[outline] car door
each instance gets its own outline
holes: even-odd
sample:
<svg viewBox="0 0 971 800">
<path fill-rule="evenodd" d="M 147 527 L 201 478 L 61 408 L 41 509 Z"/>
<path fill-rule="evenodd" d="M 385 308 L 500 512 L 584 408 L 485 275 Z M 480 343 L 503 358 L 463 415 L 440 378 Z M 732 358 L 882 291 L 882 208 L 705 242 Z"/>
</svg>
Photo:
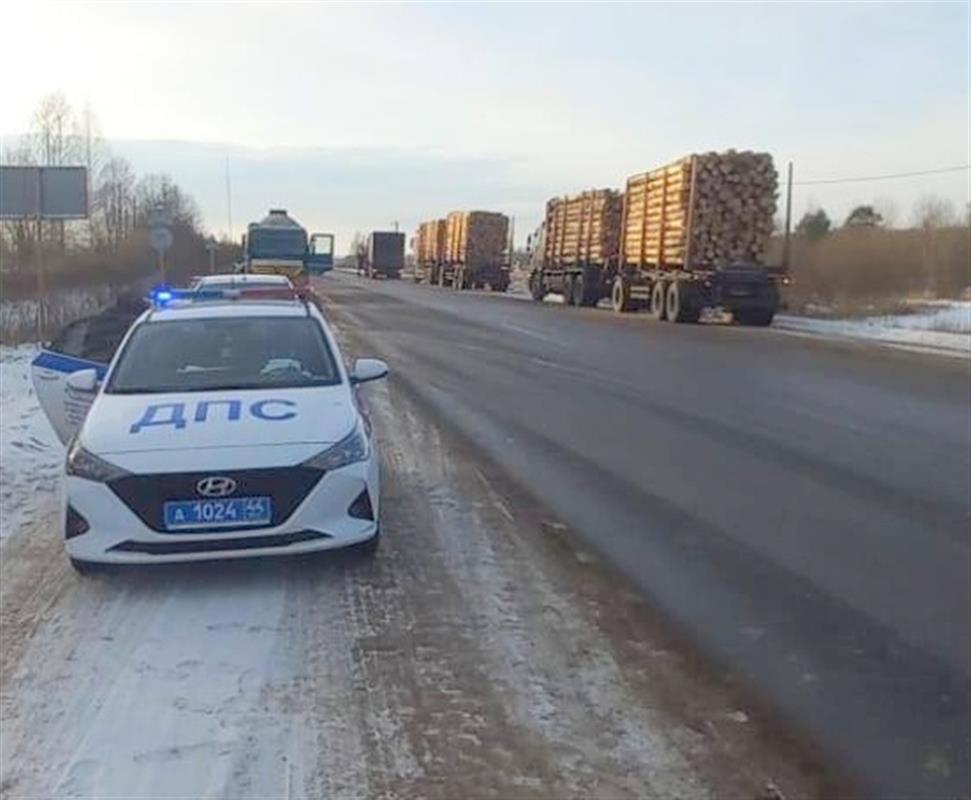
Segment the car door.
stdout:
<svg viewBox="0 0 971 800">
<path fill-rule="evenodd" d="M 314 232 L 310 238 L 308 249 L 307 263 L 308 271 L 314 274 L 320 274 L 333 268 L 334 235 Z"/>
<path fill-rule="evenodd" d="M 31 377 L 40 405 L 61 442 L 66 444 L 79 429 L 98 391 L 83 392 L 68 386 L 67 379 L 70 374 L 79 370 L 94 369 L 100 380 L 104 378 L 107 368 L 107 361 L 88 357 L 89 340 L 94 318 L 87 318 L 73 322 L 64 328 L 50 344 L 44 346 L 31 364 Z"/>
</svg>

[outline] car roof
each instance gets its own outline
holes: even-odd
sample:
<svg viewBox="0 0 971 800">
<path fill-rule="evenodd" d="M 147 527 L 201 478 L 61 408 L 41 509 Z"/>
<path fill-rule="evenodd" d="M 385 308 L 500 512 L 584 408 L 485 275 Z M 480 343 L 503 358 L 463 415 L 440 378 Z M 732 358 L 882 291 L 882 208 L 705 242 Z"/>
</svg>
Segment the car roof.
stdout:
<svg viewBox="0 0 971 800">
<path fill-rule="evenodd" d="M 220 300 L 199 302 L 179 303 L 150 311 L 144 321 L 150 323 L 189 319 L 229 318 L 250 317 L 299 317 L 318 316 L 311 313 L 308 306 L 301 302 L 293 300 L 246 299 Z"/>
<path fill-rule="evenodd" d="M 286 276 L 271 274 L 231 273 L 201 276 L 198 279 L 199 284 L 241 284 L 253 283 L 257 283 L 287 286 L 291 284 L 290 280 Z"/>
</svg>

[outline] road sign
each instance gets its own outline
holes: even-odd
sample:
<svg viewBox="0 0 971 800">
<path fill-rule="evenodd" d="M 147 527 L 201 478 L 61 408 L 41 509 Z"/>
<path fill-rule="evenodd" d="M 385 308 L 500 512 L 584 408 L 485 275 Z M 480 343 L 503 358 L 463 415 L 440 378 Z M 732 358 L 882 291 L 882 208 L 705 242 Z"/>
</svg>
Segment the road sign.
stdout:
<svg viewBox="0 0 971 800">
<path fill-rule="evenodd" d="M 150 246 L 161 256 L 172 246 L 174 240 L 170 228 L 158 226 L 150 228 L 149 239 Z"/>
<path fill-rule="evenodd" d="M 83 219 L 88 217 L 87 171 L 85 167 L 74 167 L 0 166 L 0 219 Z"/>
<path fill-rule="evenodd" d="M 163 205 L 156 205 L 147 212 L 147 222 L 149 226 L 153 228 L 158 227 L 167 227 L 171 226 L 173 221 L 171 211 Z"/>
</svg>

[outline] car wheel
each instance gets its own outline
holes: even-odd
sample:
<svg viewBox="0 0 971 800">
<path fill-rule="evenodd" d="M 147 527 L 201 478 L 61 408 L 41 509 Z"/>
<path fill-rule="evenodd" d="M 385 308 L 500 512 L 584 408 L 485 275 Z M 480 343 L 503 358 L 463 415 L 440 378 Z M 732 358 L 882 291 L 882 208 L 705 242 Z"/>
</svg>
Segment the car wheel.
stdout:
<svg viewBox="0 0 971 800">
<path fill-rule="evenodd" d="M 73 569 L 81 576 L 89 576 L 105 570 L 103 566 L 95 562 L 76 559 L 72 557 L 69 559 Z"/>
<path fill-rule="evenodd" d="M 378 527 L 377 532 L 370 538 L 353 546 L 353 550 L 354 554 L 367 559 L 373 558 L 376 554 L 380 545 L 380 527 Z"/>
</svg>

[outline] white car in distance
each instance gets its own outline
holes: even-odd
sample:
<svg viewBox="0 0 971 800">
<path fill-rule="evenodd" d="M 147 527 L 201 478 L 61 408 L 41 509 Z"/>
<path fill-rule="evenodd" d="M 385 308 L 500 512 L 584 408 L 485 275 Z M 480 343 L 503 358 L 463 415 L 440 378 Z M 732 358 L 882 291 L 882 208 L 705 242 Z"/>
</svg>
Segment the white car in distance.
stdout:
<svg viewBox="0 0 971 800">
<path fill-rule="evenodd" d="M 349 372 L 324 318 L 314 306 L 296 299 L 247 299 L 244 292 L 233 292 L 231 299 L 208 298 L 149 309 L 130 328 L 109 365 L 95 363 L 57 346 L 43 350 L 31 366 L 39 400 L 59 438 L 68 445 L 64 497 L 65 543 L 72 564 L 81 572 L 99 564 L 150 563 L 302 553 L 353 545 L 372 551 L 379 537 L 379 468 L 370 422 L 358 399 L 357 386 L 388 374 L 385 362 L 361 358 Z M 72 332 L 78 342 L 84 333 Z"/>
</svg>

